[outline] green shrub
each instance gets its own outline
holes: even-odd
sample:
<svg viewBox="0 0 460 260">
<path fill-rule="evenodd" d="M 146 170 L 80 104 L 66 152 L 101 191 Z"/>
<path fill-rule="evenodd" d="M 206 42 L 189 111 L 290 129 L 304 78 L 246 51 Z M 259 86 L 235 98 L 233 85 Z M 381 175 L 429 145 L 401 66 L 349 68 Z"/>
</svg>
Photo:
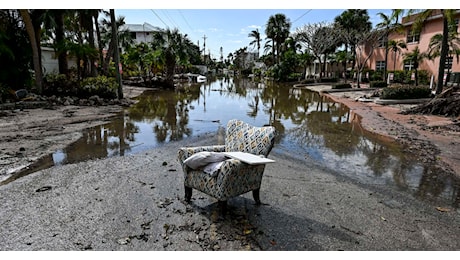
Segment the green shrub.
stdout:
<svg viewBox="0 0 460 260">
<path fill-rule="evenodd" d="M 110 99 L 117 98 L 117 93 L 118 85 L 115 78 L 103 76 L 99 76 L 97 77 L 91 77 L 83 79 L 81 86 L 78 91 L 78 96 L 83 98 L 87 98 L 96 95 L 101 98 L 105 98 Z"/>
<path fill-rule="evenodd" d="M 423 86 L 391 86 L 393 87 L 389 87 L 382 89 L 381 98 L 382 99 L 408 99 L 429 98 L 431 95 L 431 91 L 429 87 Z"/>
<path fill-rule="evenodd" d="M 370 78 L 369 80 L 370 82 L 375 81 L 384 81 L 383 76 L 383 71 L 372 71 L 370 74 Z"/>
<path fill-rule="evenodd" d="M 302 73 L 290 73 L 287 77 L 286 81 L 288 82 L 297 81 L 302 77 Z"/>
<path fill-rule="evenodd" d="M 387 87 L 387 83 L 384 81 L 371 81 L 370 84 L 370 88 L 383 88 Z"/>
<path fill-rule="evenodd" d="M 351 84 L 347 83 L 338 83 L 333 85 L 332 84 L 332 89 L 345 89 L 352 88 Z"/>
<path fill-rule="evenodd" d="M 412 79 L 412 73 L 414 73 L 414 71 L 404 70 L 399 70 L 395 71 L 389 71 L 389 73 L 394 73 L 394 77 L 392 83 L 410 84 L 414 84 L 415 83 Z M 418 83 L 422 85 L 428 85 L 430 81 L 430 76 L 427 70 L 418 70 Z"/>
<path fill-rule="evenodd" d="M 43 90 L 43 94 L 49 96 L 55 95 L 58 96 L 73 96 L 77 95 L 77 91 L 78 83 L 75 79 L 69 78 L 63 74 L 47 74 L 44 78 Z"/>
</svg>

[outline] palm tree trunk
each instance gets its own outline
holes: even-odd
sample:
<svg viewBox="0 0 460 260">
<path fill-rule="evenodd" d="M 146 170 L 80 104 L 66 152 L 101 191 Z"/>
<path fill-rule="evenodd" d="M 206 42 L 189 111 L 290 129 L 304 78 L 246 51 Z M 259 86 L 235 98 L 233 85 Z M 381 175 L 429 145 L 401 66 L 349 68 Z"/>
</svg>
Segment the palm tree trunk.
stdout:
<svg viewBox="0 0 460 260">
<path fill-rule="evenodd" d="M 64 17 L 63 10 L 56 10 L 54 14 L 55 14 L 56 26 L 56 41 L 60 49 L 58 51 L 58 61 L 59 73 L 62 74 L 67 75 L 68 73 L 67 52 L 67 51 L 64 47 Z"/>
<path fill-rule="evenodd" d="M 101 40 L 101 36 L 98 19 L 99 12 L 97 12 L 96 14 L 95 12 L 94 19 L 97 38 L 98 47 L 99 57 L 98 67 L 102 67 L 104 58 L 103 57 L 103 45 Z M 100 73 L 100 70 L 99 71 Z"/>
<path fill-rule="evenodd" d="M 118 99 L 123 99 L 123 91 L 121 79 L 121 76 L 119 68 L 120 59 L 119 55 L 118 40 L 118 35 L 114 9 L 110 9 L 110 13 L 112 29 L 112 40 L 114 47 L 114 53 L 115 69 L 116 77 L 118 85 Z"/>
<path fill-rule="evenodd" d="M 35 33 L 31 18 L 29 12 L 25 9 L 19 9 L 20 13 L 23 19 L 29 38 L 30 41 L 33 54 L 33 61 L 35 76 L 35 85 L 37 90 L 37 94 L 41 94 L 42 93 L 43 85 L 43 77 L 40 59 L 39 52 L 39 45 L 37 45 Z"/>
<path fill-rule="evenodd" d="M 93 15 L 91 14 L 85 19 L 88 19 L 89 29 L 88 27 L 89 40 L 89 44 L 92 49 L 95 49 L 95 44 L 94 29 L 93 24 L 94 26 L 93 19 Z M 97 75 L 97 71 L 95 63 L 95 58 L 92 54 L 89 60 L 90 60 L 90 75 L 94 77 L 98 76 Z"/>
<path fill-rule="evenodd" d="M 389 53 L 388 46 L 388 40 L 389 36 L 387 32 L 384 45 L 385 49 L 385 61 L 384 61 L 385 63 L 383 75 L 384 82 L 387 76 L 387 72 L 388 54 Z"/>
<path fill-rule="evenodd" d="M 393 70 L 395 73 L 396 69 L 396 54 L 397 54 L 395 51 L 394 56 L 394 65 Z"/>
<path fill-rule="evenodd" d="M 444 14 L 443 19 L 443 33 L 441 49 L 439 64 L 438 76 L 438 80 L 435 94 L 439 94 L 442 92 L 444 83 L 443 82 L 444 73 L 445 69 L 446 58 L 448 53 L 448 20 L 446 16 Z"/>
</svg>

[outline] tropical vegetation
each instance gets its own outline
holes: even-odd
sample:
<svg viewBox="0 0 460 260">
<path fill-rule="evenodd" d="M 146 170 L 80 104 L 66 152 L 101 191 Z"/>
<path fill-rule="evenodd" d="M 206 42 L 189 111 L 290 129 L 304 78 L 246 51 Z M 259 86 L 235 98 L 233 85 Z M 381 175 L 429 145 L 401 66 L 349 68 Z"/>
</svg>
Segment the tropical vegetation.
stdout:
<svg viewBox="0 0 460 260">
<path fill-rule="evenodd" d="M 358 88 L 361 82 L 384 81 L 388 73 L 388 58 L 391 54 L 396 62 L 396 55 L 402 55 L 405 61 L 414 64 L 410 73 L 398 71 L 394 62 L 392 67 L 394 76 L 401 82 L 418 84 L 427 81 L 426 72 L 418 70 L 418 65 L 425 61 L 440 57 L 439 73 L 444 72 L 445 60 L 460 56 L 460 42 L 453 19 L 455 11 L 448 9 L 441 9 L 444 24 L 443 33 L 433 36 L 428 50 L 413 49 L 408 52 L 406 42 L 389 40 L 389 34 L 401 33 L 401 18 L 404 13 L 403 9 L 393 9 L 390 14 L 379 13 L 380 22 L 373 29 L 366 9 L 349 9 L 340 14 L 331 22 L 308 23 L 293 29 L 290 19 L 280 12 L 268 17 L 264 32 L 255 29 L 249 33 L 249 46 L 244 46 L 225 56 L 221 47 L 219 60 L 212 57 L 177 29 L 157 29 L 150 42 L 135 43 L 123 17 L 115 17 L 114 10 L 91 9 L 87 10 L 59 10 L 23 9 L 18 10 L 0 10 L 0 100 L 5 100 L 13 90 L 24 88 L 39 94 L 66 93 L 75 93 L 74 88 L 82 88 L 89 82 L 98 86 L 104 85 L 108 77 L 114 77 L 118 85 L 117 97 L 122 99 L 122 88 L 121 79 L 137 78 L 146 83 L 168 88 L 175 89 L 175 75 L 183 73 L 199 73 L 197 65 L 206 65 L 209 71 L 221 72 L 226 69 L 235 71 L 237 75 L 250 75 L 269 78 L 277 81 L 340 82 L 347 83 L 347 79 L 355 78 Z M 55 51 L 58 62 L 58 75 L 43 72 L 42 50 L 45 46 Z M 385 47 L 385 60 L 383 70 L 374 70 L 365 66 L 378 47 Z M 419 30 L 432 14 L 434 10 L 422 10 L 417 12 L 413 30 Z M 439 74 L 436 92 L 441 93 L 443 74 Z M 71 59 L 76 61 L 77 67 L 68 66 Z M 327 67 L 335 64 L 335 70 L 332 74 Z M 408 15 L 414 14 L 414 10 L 408 10 Z M 415 79 L 408 78 L 414 72 Z"/>
</svg>

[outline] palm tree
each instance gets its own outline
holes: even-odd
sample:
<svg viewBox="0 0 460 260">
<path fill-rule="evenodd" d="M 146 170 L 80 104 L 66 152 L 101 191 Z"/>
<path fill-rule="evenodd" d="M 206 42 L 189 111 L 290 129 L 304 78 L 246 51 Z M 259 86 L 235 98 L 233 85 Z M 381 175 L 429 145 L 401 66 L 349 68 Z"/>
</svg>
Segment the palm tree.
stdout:
<svg viewBox="0 0 460 260">
<path fill-rule="evenodd" d="M 407 51 L 407 44 L 402 40 L 394 41 L 396 40 L 389 40 L 387 44 L 387 50 L 392 51 L 394 54 L 394 64 L 393 69 L 395 72 L 396 68 L 396 55 L 401 52 L 402 49 L 406 49 Z"/>
<path fill-rule="evenodd" d="M 114 52 L 114 45 L 112 33 L 112 21 L 104 18 L 102 22 L 103 27 L 101 29 L 101 47 L 99 48 L 107 47 L 107 53 L 102 65 L 102 68 L 104 75 L 108 75 L 109 73 L 108 67 L 111 59 L 112 59 Z M 125 23 L 125 17 L 119 16 L 115 22 L 118 41 L 118 46 L 126 49 L 130 47 L 134 42 L 132 38 L 128 29 L 120 29 Z M 110 17 L 110 14 L 105 11 L 103 12 Z"/>
<path fill-rule="evenodd" d="M 282 43 L 286 40 L 289 35 L 290 27 L 291 25 L 290 20 L 283 14 L 280 13 L 270 16 L 266 26 L 265 33 L 268 38 L 272 40 L 272 55 L 274 60 L 279 64 L 280 58 L 280 47 Z"/>
<path fill-rule="evenodd" d="M 90 49 L 96 50 L 95 44 L 96 40 L 94 36 L 94 25 L 98 23 L 97 21 L 98 13 L 101 11 L 97 9 L 83 9 L 81 10 L 77 10 L 80 20 L 81 28 L 87 31 L 88 44 Z M 96 59 L 96 55 L 90 55 L 89 58 L 90 75 L 94 77 L 95 76 L 97 76 L 97 71 L 95 63 Z M 93 21 L 93 18 L 95 18 L 95 21 Z"/>
<path fill-rule="evenodd" d="M 256 30 L 250 31 L 252 32 L 248 34 L 248 38 L 249 37 L 255 38 L 249 43 L 249 46 L 253 46 L 253 45 L 257 48 L 257 52 L 259 56 L 260 50 L 260 46 L 261 40 L 260 33 L 257 28 Z"/>
<path fill-rule="evenodd" d="M 449 24 L 453 23 L 454 16 L 456 9 L 426 9 L 416 14 L 417 16 L 413 26 L 413 31 L 420 31 L 425 21 L 432 17 L 436 12 L 440 11 L 442 16 L 443 28 L 442 39 L 441 41 L 439 57 L 440 57 L 436 89 L 436 94 L 441 94 L 444 85 L 443 78 L 445 71 L 445 65 L 448 53 L 449 47 L 448 43 L 449 33 Z M 409 15 L 414 13 L 416 10 L 410 10 Z"/>
<path fill-rule="evenodd" d="M 65 33 L 65 18 L 72 10 L 53 9 L 47 10 L 38 10 L 34 9 L 32 13 L 33 21 L 36 32 L 36 36 L 37 44 L 40 44 L 41 34 L 50 38 L 53 39 L 53 47 L 57 55 L 58 60 L 58 64 L 59 74 L 68 75 L 67 49 Z"/>
<path fill-rule="evenodd" d="M 115 64 L 116 70 L 115 68 L 116 77 L 118 85 L 118 99 L 122 99 L 123 97 L 123 91 L 120 72 L 119 67 L 118 67 L 120 63 L 120 58 L 118 44 L 118 34 L 117 32 L 118 28 L 116 24 L 115 12 L 114 9 L 110 9 L 110 14 L 112 33 L 112 42 L 114 43 L 113 48 L 114 46 L 114 58 Z"/>
<path fill-rule="evenodd" d="M 428 58 L 428 55 L 425 53 L 421 53 L 417 45 L 412 52 L 407 53 L 403 54 L 404 58 L 404 62 L 410 62 L 413 64 L 413 68 L 415 75 L 415 85 L 418 86 L 418 68 L 420 64 L 424 59 Z"/>
<path fill-rule="evenodd" d="M 153 47 L 155 56 L 159 64 L 163 65 L 165 70 L 166 83 L 169 88 L 174 88 L 174 84 L 173 79 L 176 67 L 179 64 L 187 64 L 194 50 L 192 42 L 187 38 L 187 35 L 182 35 L 177 28 L 171 30 L 169 29 L 157 31 L 153 36 L 152 48 Z"/>
<path fill-rule="evenodd" d="M 455 55 L 456 57 L 457 63 L 458 63 L 460 55 L 460 38 L 458 38 L 458 34 L 456 30 L 456 26 L 450 26 L 450 30 L 448 38 L 448 57 L 452 59 Z M 443 35 L 441 34 L 435 34 L 430 40 L 428 54 L 430 59 L 433 59 L 440 56 L 440 55 L 442 44 Z M 450 68 L 448 68 L 448 75 L 450 72 Z"/>
<path fill-rule="evenodd" d="M 402 15 L 403 9 L 393 9 L 391 15 L 387 15 L 381 12 L 377 13 L 383 21 L 379 23 L 375 27 L 382 30 L 384 30 L 384 37 L 383 42 L 384 40 L 385 54 L 385 65 L 383 74 L 383 78 L 386 79 L 387 69 L 388 65 L 388 54 L 389 50 L 388 45 L 389 45 L 388 41 L 389 35 L 393 32 L 397 32 L 401 31 L 403 27 L 402 26 L 398 21 L 399 20 L 399 16 Z"/>
<path fill-rule="evenodd" d="M 334 18 L 334 23 L 340 28 L 346 32 L 343 32 L 349 35 L 351 34 L 369 32 L 372 28 L 372 24 L 369 17 L 367 9 L 348 9 L 338 16 Z M 359 40 L 354 37 L 356 39 L 350 40 L 353 38 L 348 36 L 348 39 L 340 39 L 342 40 L 346 50 L 350 49 L 353 56 L 353 62 L 352 66 L 354 69 L 356 61 L 356 54 L 354 50 L 356 50 L 356 45 Z"/>
<path fill-rule="evenodd" d="M 40 59 L 42 58 L 39 55 L 39 46 L 36 41 L 36 38 L 34 29 L 30 15 L 29 11 L 25 9 L 20 9 L 19 11 L 23 19 L 29 38 L 33 54 L 33 61 L 35 76 L 35 85 L 37 90 L 37 94 L 41 94 L 42 93 L 43 85 L 43 77 Z"/>
<path fill-rule="evenodd" d="M 347 82 L 346 73 L 347 62 L 352 59 L 350 52 L 349 52 L 346 50 L 340 50 L 342 51 L 337 51 L 335 54 L 335 60 L 342 65 L 343 69 L 343 75 L 345 83 Z"/>
</svg>

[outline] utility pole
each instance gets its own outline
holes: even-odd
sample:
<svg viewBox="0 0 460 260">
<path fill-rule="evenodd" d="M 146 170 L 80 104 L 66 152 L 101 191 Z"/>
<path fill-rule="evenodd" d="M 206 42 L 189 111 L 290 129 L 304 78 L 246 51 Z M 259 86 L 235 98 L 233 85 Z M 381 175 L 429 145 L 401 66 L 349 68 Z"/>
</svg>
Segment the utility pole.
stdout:
<svg viewBox="0 0 460 260">
<path fill-rule="evenodd" d="M 207 38 L 205 34 L 203 37 L 204 40 L 203 45 L 203 57 L 205 65 L 206 63 L 206 55 L 205 50 L 206 52 L 206 46 L 205 42 Z"/>
</svg>

